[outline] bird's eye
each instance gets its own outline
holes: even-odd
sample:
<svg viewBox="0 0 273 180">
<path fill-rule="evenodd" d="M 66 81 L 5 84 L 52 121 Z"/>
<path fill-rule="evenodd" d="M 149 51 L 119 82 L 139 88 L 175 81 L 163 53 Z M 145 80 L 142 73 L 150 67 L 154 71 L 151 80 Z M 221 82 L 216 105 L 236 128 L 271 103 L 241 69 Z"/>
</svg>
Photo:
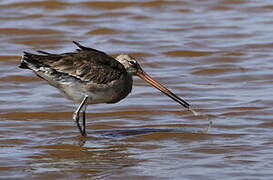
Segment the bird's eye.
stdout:
<svg viewBox="0 0 273 180">
<path fill-rule="evenodd" d="M 136 61 L 129 61 L 129 64 L 132 65 L 136 65 Z"/>
</svg>

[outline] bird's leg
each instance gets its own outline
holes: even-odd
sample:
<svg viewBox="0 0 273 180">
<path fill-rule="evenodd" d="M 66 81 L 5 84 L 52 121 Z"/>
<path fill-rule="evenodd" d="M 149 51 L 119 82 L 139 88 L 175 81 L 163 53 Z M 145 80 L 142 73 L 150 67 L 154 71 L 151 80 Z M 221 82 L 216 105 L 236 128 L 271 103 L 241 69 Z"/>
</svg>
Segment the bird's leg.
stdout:
<svg viewBox="0 0 273 180">
<path fill-rule="evenodd" d="M 82 132 L 85 136 L 86 134 L 86 113 L 87 105 L 84 105 L 82 112 Z"/>
<path fill-rule="evenodd" d="M 84 136 L 87 134 L 83 133 L 83 131 L 82 127 L 81 127 L 79 122 L 80 116 L 80 112 L 88 98 L 88 96 L 86 95 L 80 104 L 75 112 L 74 111 L 73 118 L 75 122 L 76 122 L 77 126 L 78 127 L 80 132 L 82 136 Z"/>
</svg>

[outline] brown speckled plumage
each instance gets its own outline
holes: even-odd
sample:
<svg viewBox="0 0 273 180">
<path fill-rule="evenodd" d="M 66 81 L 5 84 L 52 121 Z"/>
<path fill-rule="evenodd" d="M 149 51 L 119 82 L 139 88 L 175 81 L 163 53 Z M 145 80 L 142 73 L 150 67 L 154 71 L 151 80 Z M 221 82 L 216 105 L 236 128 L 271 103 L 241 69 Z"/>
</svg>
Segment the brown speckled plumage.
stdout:
<svg viewBox="0 0 273 180">
<path fill-rule="evenodd" d="M 80 48 L 73 52 L 58 54 L 53 54 L 42 51 L 37 51 L 41 54 L 34 54 L 25 52 L 20 67 L 23 68 L 28 68 L 32 70 L 40 77 L 48 81 L 52 85 L 58 88 L 65 93 L 66 96 L 79 104 L 85 95 L 84 91 L 92 92 L 94 95 L 89 97 L 87 104 L 102 103 L 115 103 L 126 97 L 131 92 L 132 86 L 132 78 L 126 71 L 125 67 L 115 59 L 101 51 L 83 46 L 76 42 L 73 42 Z M 78 96 L 71 92 L 71 86 L 74 86 L 74 89 L 81 91 Z M 96 96 L 102 96 L 104 92 L 106 97 L 96 100 Z M 75 81 L 68 86 L 67 83 L 67 82 Z"/>
<path fill-rule="evenodd" d="M 59 54 L 53 54 L 41 51 L 39 51 L 42 55 L 33 54 L 29 53 L 25 53 L 25 58 L 33 62 L 40 63 L 41 66 L 47 66 L 61 73 L 66 73 L 69 75 L 79 79 L 86 82 L 91 81 L 98 84 L 105 84 L 117 79 L 119 79 L 122 74 L 126 73 L 124 66 L 116 60 L 110 56 L 109 56 L 103 52 L 90 48 L 84 47 L 75 42 L 80 48 L 75 52 Z"/>
</svg>

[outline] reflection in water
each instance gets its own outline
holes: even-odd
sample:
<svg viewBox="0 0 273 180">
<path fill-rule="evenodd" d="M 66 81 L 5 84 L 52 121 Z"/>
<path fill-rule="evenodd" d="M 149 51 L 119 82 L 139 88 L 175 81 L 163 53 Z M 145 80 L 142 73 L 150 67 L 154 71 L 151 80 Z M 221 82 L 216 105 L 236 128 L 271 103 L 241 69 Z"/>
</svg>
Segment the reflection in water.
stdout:
<svg viewBox="0 0 273 180">
<path fill-rule="evenodd" d="M 118 138 L 119 139 L 124 139 L 129 137 L 133 137 L 137 136 L 142 135 L 157 133 L 208 133 L 208 132 L 212 125 L 212 124 L 211 120 L 207 128 L 203 128 L 183 127 L 154 127 L 134 128 L 118 129 L 100 130 L 92 131 L 92 132 L 91 136 L 107 138 L 114 139 Z M 86 142 L 90 138 L 86 137 L 80 137 L 79 140 L 79 146 L 84 146 Z"/>
<path fill-rule="evenodd" d="M 212 122 L 210 121 L 208 127 L 203 129 L 199 128 L 187 127 L 164 127 L 138 128 L 123 129 L 105 130 L 95 131 L 94 134 L 97 134 L 108 137 L 108 136 L 112 138 L 125 138 L 129 136 L 143 135 L 147 134 L 158 133 L 165 133 L 163 132 L 172 133 L 207 133 L 211 127 L 212 126 Z"/>
<path fill-rule="evenodd" d="M 244 179 L 272 179 L 272 101 L 273 94 L 272 87 L 272 1 L 232 1 L 228 0 L 206 1 L 158 1 L 150 0 L 128 1 L 88 1 L 84 0 L 66 1 L 31 0 L 25 1 L 14 0 L 0 2 L 0 41 L 0 178 L 5 179 L 182 179 Z M 192 103 L 193 107 L 204 115 L 195 116 L 183 109 L 140 80 L 136 78 L 133 91 L 126 100 L 114 105 L 91 105 L 88 110 L 88 129 L 89 136 L 85 139 L 81 139 L 71 118 L 71 113 L 77 106 L 66 99 L 56 90 L 34 76 L 31 72 L 21 71 L 17 67 L 23 51 L 33 52 L 38 49 L 55 53 L 68 52 L 74 50 L 70 43 L 74 40 L 116 56 L 122 53 L 129 53 L 138 58 L 144 69 L 161 83 L 166 85 L 179 96 Z M 205 114 L 209 114 L 209 120 L 213 122 L 213 128 L 209 128 L 209 133 L 205 132 L 208 121 Z"/>
</svg>

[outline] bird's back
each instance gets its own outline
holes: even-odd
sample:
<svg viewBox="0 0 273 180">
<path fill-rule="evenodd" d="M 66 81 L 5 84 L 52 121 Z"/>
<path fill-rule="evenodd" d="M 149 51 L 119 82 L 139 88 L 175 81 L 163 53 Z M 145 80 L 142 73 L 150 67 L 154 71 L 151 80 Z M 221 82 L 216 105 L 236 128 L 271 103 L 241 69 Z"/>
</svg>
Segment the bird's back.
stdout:
<svg viewBox="0 0 273 180">
<path fill-rule="evenodd" d="M 109 103 L 118 101 L 123 98 L 126 97 L 131 90 L 132 86 L 132 80 L 128 75 L 123 65 L 112 57 L 102 52 L 95 49 L 85 47 L 76 42 L 74 42 L 79 48 L 74 52 L 59 54 L 53 54 L 38 50 L 39 54 L 34 54 L 25 52 L 19 67 L 30 69 L 36 73 L 37 75 L 46 80 L 52 85 L 63 91 L 71 99 L 79 102 L 83 94 L 88 92 L 92 94 L 89 95 L 108 93 L 112 93 L 111 98 L 108 94 L 109 98 L 101 99 L 101 101 L 110 101 L 104 103 Z M 123 85 L 122 89 L 117 89 L 117 87 Z M 92 103 L 103 103 L 98 101 L 91 102 Z M 76 96 L 76 91 L 80 92 Z M 109 89 L 114 88 L 111 92 Z M 124 86 L 131 86 L 129 88 Z"/>
</svg>

